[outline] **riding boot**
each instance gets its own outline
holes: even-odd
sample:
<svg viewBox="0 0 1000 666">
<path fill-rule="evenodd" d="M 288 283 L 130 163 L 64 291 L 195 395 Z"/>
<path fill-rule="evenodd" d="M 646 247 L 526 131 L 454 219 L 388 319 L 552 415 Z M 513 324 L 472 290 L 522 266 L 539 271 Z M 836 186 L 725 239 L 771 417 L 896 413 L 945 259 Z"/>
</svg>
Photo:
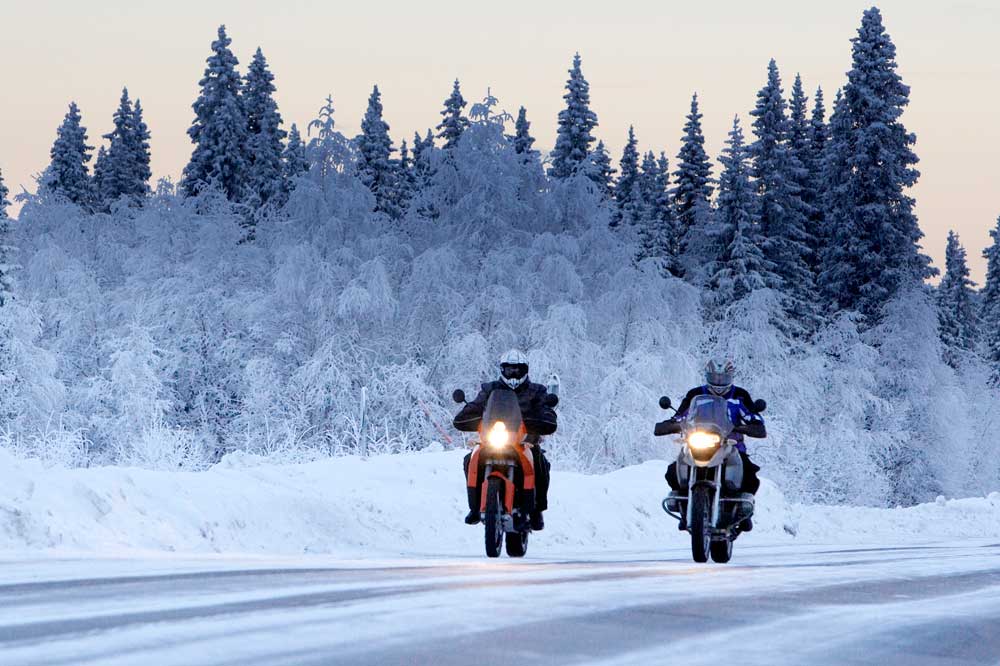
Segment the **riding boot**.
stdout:
<svg viewBox="0 0 1000 666">
<path fill-rule="evenodd" d="M 542 510 L 532 511 L 530 518 L 530 526 L 533 531 L 540 531 L 544 530 L 544 521 L 543 514 Z"/>
<path fill-rule="evenodd" d="M 464 520 L 467 525 L 475 525 L 480 522 L 479 497 L 479 489 L 475 487 L 467 487 L 467 496 L 469 508 L 470 509 Z"/>
</svg>

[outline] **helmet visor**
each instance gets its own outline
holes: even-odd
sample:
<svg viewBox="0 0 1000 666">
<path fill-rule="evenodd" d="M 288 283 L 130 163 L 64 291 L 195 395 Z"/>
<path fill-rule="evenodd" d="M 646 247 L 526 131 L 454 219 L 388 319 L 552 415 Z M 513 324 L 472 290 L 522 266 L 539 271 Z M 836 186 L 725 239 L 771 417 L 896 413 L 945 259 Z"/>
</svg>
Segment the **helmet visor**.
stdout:
<svg viewBox="0 0 1000 666">
<path fill-rule="evenodd" d="M 527 376 L 528 372 L 528 366 L 525 364 L 501 364 L 500 368 L 502 377 L 513 380 L 520 380 Z"/>
<path fill-rule="evenodd" d="M 712 388 L 727 389 L 732 383 L 732 374 L 723 372 L 706 372 L 706 381 Z"/>
</svg>

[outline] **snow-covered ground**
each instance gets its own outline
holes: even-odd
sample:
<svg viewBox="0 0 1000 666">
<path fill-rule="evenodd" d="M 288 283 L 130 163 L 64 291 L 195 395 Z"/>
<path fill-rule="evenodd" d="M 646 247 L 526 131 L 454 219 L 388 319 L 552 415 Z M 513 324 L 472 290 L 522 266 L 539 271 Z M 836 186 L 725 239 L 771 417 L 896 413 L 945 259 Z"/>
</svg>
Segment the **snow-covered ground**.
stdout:
<svg viewBox="0 0 1000 666">
<path fill-rule="evenodd" d="M 296 465 L 274 465 L 246 455 L 234 455 L 206 472 L 161 472 L 130 468 L 53 469 L 0 452 L 0 549 L 11 551 L 49 550 L 102 554 L 144 551 L 195 553 L 324 554 L 346 557 L 476 555 L 481 549 L 481 530 L 461 523 L 466 508 L 461 471 L 462 451 L 444 451 L 368 458 L 346 457 Z M 687 538 L 658 506 L 666 490 L 663 461 L 652 461 L 601 476 L 555 471 L 546 531 L 532 539 L 529 555 L 540 556 L 593 552 L 651 550 L 682 546 Z M 759 495 L 755 531 L 742 537 L 736 547 L 754 544 L 895 544 L 1000 537 L 1000 492 L 981 498 L 950 499 L 904 509 L 807 506 L 789 503 L 775 486 L 765 481 Z"/>
<path fill-rule="evenodd" d="M 406 455 L 339 459 L 284 466 L 238 455 L 203 473 L 161 472 L 125 468 L 53 469 L 0 454 L 0 661 L 4 666 L 270 664 L 467 664 L 471 653 L 479 664 L 661 664 L 682 653 L 686 663 L 718 663 L 738 656 L 745 664 L 996 664 L 1000 643 L 992 629 L 1000 618 L 1000 494 L 897 509 L 804 506 L 788 503 L 772 483 L 763 484 L 755 532 L 740 537 L 731 565 L 691 564 L 686 537 L 660 509 L 665 462 L 654 461 L 601 476 L 556 472 L 546 530 L 533 537 L 525 560 L 485 560 L 480 529 L 463 525 L 461 450 Z"/>
</svg>

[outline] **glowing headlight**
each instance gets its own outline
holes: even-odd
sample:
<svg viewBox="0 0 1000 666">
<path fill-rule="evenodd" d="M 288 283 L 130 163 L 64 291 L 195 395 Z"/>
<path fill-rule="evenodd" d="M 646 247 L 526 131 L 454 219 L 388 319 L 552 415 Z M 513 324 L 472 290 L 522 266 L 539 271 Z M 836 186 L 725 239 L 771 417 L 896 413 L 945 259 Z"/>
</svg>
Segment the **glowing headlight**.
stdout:
<svg viewBox="0 0 1000 666">
<path fill-rule="evenodd" d="M 501 448 L 507 445 L 510 439 L 509 433 L 505 425 L 502 421 L 497 421 L 487 434 L 487 442 L 491 448 Z"/>
<path fill-rule="evenodd" d="M 700 431 L 696 431 L 689 434 L 687 440 L 688 445 L 693 449 L 701 449 L 699 450 L 709 449 L 719 445 L 721 440 L 718 434 Z"/>
</svg>

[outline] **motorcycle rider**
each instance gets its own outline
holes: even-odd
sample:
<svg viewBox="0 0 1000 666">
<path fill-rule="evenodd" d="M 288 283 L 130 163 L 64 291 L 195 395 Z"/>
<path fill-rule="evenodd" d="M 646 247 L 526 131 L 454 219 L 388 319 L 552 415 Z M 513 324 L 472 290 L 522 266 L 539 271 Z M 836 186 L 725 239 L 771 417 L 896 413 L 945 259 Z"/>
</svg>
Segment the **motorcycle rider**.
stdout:
<svg viewBox="0 0 1000 666">
<path fill-rule="evenodd" d="M 482 384 L 479 394 L 464 406 L 455 417 L 453 423 L 457 431 L 474 432 L 478 430 L 486 404 L 492 391 L 499 389 L 511 389 L 517 396 L 527 434 L 526 441 L 534 444 L 531 448 L 535 478 L 535 498 L 533 510 L 529 513 L 531 530 L 538 531 L 544 529 L 543 511 L 547 510 L 547 497 L 550 465 L 538 443 L 538 437 L 556 432 L 557 422 L 555 411 L 545 402 L 549 392 L 545 386 L 530 382 L 528 376 L 529 369 L 527 356 L 516 348 L 504 353 L 499 362 L 500 376 L 498 380 Z M 480 522 L 480 487 L 467 487 L 469 511 L 465 518 L 465 524 L 474 525 Z M 464 458 L 464 468 L 467 480 L 471 453 Z"/>
<path fill-rule="evenodd" d="M 766 431 L 763 419 L 754 408 L 754 401 L 747 390 L 733 384 L 735 365 L 731 360 L 709 360 L 705 367 L 705 384 L 690 390 L 685 396 L 673 417 L 656 424 L 654 434 L 659 435 L 677 431 L 669 426 L 684 420 L 694 398 L 701 395 L 712 395 L 724 398 L 728 401 L 730 417 L 742 432 L 734 432 L 729 436 L 736 441 L 736 448 L 743 462 L 743 483 L 740 491 L 756 495 L 760 482 L 757 473 L 761 468 L 752 462 L 747 453 L 743 435 L 755 438 L 766 438 Z M 676 461 L 669 465 L 665 477 L 672 490 L 685 495 L 688 489 L 680 484 L 677 473 L 677 465 Z M 752 530 L 753 524 L 751 518 L 747 518 L 740 524 L 741 531 L 747 532 Z M 682 530 L 686 528 L 682 521 L 678 528 Z"/>
</svg>

